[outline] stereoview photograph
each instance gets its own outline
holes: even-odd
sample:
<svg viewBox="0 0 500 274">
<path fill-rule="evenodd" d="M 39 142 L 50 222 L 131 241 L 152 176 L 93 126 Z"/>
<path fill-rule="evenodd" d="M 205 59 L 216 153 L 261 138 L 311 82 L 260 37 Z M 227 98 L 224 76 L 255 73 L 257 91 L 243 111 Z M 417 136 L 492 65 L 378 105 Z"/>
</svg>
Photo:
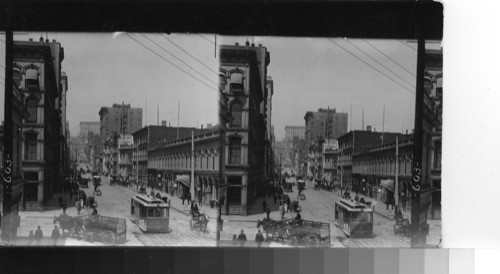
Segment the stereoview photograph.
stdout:
<svg viewBox="0 0 500 274">
<path fill-rule="evenodd" d="M 382 248 L 387 247 L 441 247 L 441 231 L 442 50 L 441 41 L 239 36 L 234 37 L 206 34 L 93 33 L 15 32 L 12 36 L 0 34 L 0 50 L 1 120 L 0 137 L 2 162 L 1 244 L 11 246 L 184 246 L 284 247 Z"/>
</svg>

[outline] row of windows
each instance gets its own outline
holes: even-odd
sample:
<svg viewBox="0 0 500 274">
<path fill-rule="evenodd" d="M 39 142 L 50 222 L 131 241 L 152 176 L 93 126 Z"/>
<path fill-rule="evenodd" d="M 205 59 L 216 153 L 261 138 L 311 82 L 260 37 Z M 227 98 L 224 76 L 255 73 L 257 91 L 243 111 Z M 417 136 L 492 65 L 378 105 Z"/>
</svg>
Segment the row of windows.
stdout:
<svg viewBox="0 0 500 274">
<path fill-rule="evenodd" d="M 372 174 L 396 174 L 396 162 L 386 162 L 384 163 L 355 163 L 353 166 L 353 172 L 357 173 Z M 398 166 L 398 174 L 403 175 L 411 175 L 411 169 L 412 161 L 399 161 Z"/>
<path fill-rule="evenodd" d="M 148 163 L 149 168 L 162 169 L 191 169 L 191 157 L 176 157 L 174 158 L 164 159 L 152 158 Z M 218 170 L 218 166 L 219 156 L 214 155 L 210 156 L 206 155 L 208 156 L 198 157 L 195 158 L 194 169 L 199 170 Z"/>
</svg>

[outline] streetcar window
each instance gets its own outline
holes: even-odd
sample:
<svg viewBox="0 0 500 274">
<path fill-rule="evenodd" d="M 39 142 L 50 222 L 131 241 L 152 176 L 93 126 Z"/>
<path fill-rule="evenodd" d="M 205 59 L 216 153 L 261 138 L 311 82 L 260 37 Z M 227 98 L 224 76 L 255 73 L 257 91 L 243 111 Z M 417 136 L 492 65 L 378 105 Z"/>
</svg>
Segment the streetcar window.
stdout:
<svg viewBox="0 0 500 274">
<path fill-rule="evenodd" d="M 147 208 L 141 206 L 140 209 L 140 216 L 143 217 L 147 217 Z"/>
</svg>

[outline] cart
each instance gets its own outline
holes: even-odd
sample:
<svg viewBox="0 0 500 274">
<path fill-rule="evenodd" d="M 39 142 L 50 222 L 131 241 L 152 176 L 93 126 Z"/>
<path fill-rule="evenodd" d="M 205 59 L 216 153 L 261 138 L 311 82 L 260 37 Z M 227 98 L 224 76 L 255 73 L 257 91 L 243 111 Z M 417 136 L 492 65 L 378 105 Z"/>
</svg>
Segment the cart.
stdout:
<svg viewBox="0 0 500 274">
<path fill-rule="evenodd" d="M 190 229 L 193 230 L 196 228 L 197 228 L 205 233 L 206 233 L 207 225 L 209 221 L 209 215 L 204 213 L 193 213 L 192 211 L 191 215 L 192 217 L 190 221 Z"/>
<path fill-rule="evenodd" d="M 410 228 L 411 228 L 409 219 L 407 218 L 395 218 L 395 223 L 393 227 L 394 233 L 396 235 L 401 234 L 407 237 L 409 237 L 411 236 L 411 232 Z"/>
<path fill-rule="evenodd" d="M 59 225 L 62 231 L 62 235 L 72 238 L 82 239 L 84 235 L 84 226 L 88 215 L 72 216 L 66 214 L 62 214 L 54 217 L 53 224 L 59 223 Z"/>
<path fill-rule="evenodd" d="M 304 246 L 317 247 L 324 246 L 326 247 L 331 245 L 330 234 L 330 225 L 331 224 L 306 220 L 300 220 L 288 219 L 280 220 L 265 219 L 258 221 L 257 225 L 258 229 L 261 225 L 266 235 L 266 239 L 269 241 L 276 241 L 285 243 L 294 246 Z"/>
<path fill-rule="evenodd" d="M 84 227 L 84 239 L 89 242 L 100 241 L 108 245 L 112 245 L 118 242 L 122 243 L 126 241 L 126 220 L 121 218 L 110 217 L 106 216 L 97 215 L 95 216 L 89 216 L 86 220 Z"/>
</svg>

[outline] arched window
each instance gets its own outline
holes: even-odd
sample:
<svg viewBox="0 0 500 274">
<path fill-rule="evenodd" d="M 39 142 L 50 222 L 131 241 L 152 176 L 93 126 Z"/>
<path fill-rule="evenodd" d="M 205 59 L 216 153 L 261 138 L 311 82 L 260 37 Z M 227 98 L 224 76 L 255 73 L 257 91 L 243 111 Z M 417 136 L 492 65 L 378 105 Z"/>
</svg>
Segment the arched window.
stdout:
<svg viewBox="0 0 500 274">
<path fill-rule="evenodd" d="M 231 126 L 234 127 L 241 127 L 242 125 L 242 107 L 240 103 L 236 102 L 231 105 L 231 114 L 233 118 L 233 119 L 231 122 Z"/>
<path fill-rule="evenodd" d="M 230 88 L 231 92 L 243 92 L 243 74 L 239 72 L 235 72 L 231 74 L 230 79 Z"/>
<path fill-rule="evenodd" d="M 39 88 L 39 68 L 35 66 L 31 65 L 31 66 L 26 67 L 25 72 L 25 82 L 26 88 Z"/>
<path fill-rule="evenodd" d="M 37 121 L 37 111 L 38 105 L 37 100 L 33 98 L 29 98 L 26 102 L 26 106 L 29 114 L 29 116 L 27 119 L 28 122 L 31 122 L 36 123 Z"/>
<path fill-rule="evenodd" d="M 234 137 L 236 138 L 231 138 L 229 142 L 229 163 L 232 164 L 240 164 L 241 162 L 241 138 Z"/>
<path fill-rule="evenodd" d="M 26 160 L 30 160 L 33 161 L 37 160 L 37 134 L 35 133 L 26 133 L 26 142 L 25 156 Z"/>
</svg>

